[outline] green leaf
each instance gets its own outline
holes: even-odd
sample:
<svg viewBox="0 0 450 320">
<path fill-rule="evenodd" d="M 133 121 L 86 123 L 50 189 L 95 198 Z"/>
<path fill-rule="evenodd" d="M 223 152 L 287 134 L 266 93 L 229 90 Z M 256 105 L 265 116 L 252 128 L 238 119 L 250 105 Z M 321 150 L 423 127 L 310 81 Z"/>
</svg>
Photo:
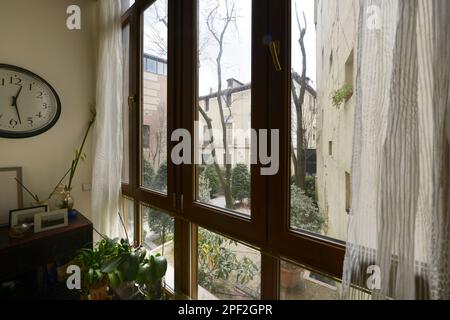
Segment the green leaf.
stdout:
<svg viewBox="0 0 450 320">
<path fill-rule="evenodd" d="M 120 257 L 116 257 L 104 263 L 102 267 L 102 272 L 106 273 L 110 273 L 117 270 L 118 267 L 123 261 L 124 260 L 122 256 L 118 256 Z"/>
</svg>

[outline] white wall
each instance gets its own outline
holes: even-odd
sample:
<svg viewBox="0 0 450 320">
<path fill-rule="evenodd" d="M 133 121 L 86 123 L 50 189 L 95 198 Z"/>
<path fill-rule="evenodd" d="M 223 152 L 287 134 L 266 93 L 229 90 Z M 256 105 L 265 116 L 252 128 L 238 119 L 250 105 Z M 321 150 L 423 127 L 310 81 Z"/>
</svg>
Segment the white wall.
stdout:
<svg viewBox="0 0 450 320">
<path fill-rule="evenodd" d="M 94 0 L 1 0 L 0 5 L 0 63 L 16 65 L 32 71 L 47 80 L 55 89 L 59 95 L 62 105 L 62 112 L 60 120 L 50 131 L 36 137 L 19 140 L 0 139 L 0 167 L 19 166 L 23 168 L 24 182 L 41 198 L 47 197 L 58 180 L 69 167 L 75 150 L 81 142 L 90 113 L 89 104 L 95 103 L 95 58 L 96 54 L 95 43 L 95 21 L 96 5 Z M 75 207 L 90 218 L 90 192 L 82 192 L 81 187 L 83 183 L 91 183 L 92 154 L 91 146 L 90 138 L 85 150 L 88 156 L 87 161 L 80 164 L 74 183 Z M 69 31 L 66 27 L 66 8 L 73 4 L 81 6 L 82 30 Z M 31 198 L 26 195 L 24 205 L 30 204 Z"/>
</svg>

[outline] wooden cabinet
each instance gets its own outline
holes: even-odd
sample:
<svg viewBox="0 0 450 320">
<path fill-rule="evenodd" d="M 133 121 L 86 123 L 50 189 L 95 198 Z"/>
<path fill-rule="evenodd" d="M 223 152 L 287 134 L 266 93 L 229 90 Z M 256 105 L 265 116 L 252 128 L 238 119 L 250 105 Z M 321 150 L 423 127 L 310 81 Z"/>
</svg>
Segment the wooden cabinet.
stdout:
<svg viewBox="0 0 450 320">
<path fill-rule="evenodd" d="M 61 261 L 71 259 L 79 249 L 87 247 L 92 247 L 93 237 L 93 224 L 86 218 L 82 214 L 78 213 L 76 218 L 69 222 L 69 226 L 42 233 L 31 234 L 19 239 L 10 239 L 8 228 L 0 228 L 0 283 L 22 277 L 27 274 L 29 279 L 32 279 L 29 288 L 33 290 L 37 288 L 42 292 L 41 298 L 45 298 L 46 290 L 48 283 L 46 276 L 47 266 L 50 261 Z"/>
</svg>

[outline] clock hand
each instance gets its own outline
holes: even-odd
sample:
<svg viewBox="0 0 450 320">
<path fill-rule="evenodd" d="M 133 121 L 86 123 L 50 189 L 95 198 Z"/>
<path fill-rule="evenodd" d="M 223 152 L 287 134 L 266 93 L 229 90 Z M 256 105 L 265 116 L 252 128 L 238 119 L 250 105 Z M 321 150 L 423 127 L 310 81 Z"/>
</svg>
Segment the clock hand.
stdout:
<svg viewBox="0 0 450 320">
<path fill-rule="evenodd" d="M 13 98 L 13 106 L 15 107 L 18 118 L 20 124 L 22 124 L 20 115 L 17 104 L 17 100 L 21 92 L 23 87 L 21 86 L 18 91 L 17 95 L 14 97 Z"/>
<path fill-rule="evenodd" d="M 21 85 L 16 96 L 15 97 L 16 102 L 21 92 L 23 87 Z"/>
</svg>

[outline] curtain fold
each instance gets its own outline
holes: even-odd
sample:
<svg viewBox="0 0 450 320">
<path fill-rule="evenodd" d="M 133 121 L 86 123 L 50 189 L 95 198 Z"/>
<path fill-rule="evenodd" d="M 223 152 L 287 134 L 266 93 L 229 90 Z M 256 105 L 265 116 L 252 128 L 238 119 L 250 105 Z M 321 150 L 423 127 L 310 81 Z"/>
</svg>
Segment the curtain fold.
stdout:
<svg viewBox="0 0 450 320">
<path fill-rule="evenodd" d="M 122 121 L 123 86 L 122 63 L 122 40 L 121 17 L 121 7 L 120 0 L 98 0 L 98 39 L 99 43 L 98 54 L 96 106 L 97 116 L 94 132 L 94 147 L 95 145 L 92 185 L 92 202 L 91 206 L 94 226 L 100 232 L 110 237 L 116 237 L 122 235 L 122 229 L 118 215 L 120 198 L 123 144 Z"/>
<path fill-rule="evenodd" d="M 356 101 L 352 185 L 352 208 L 349 221 L 348 240 L 344 265 L 342 298 L 347 299 L 365 297 L 359 290 L 352 289 L 352 285 L 369 290 L 373 299 L 450 299 L 450 293 L 450 159 L 449 155 L 450 71 L 450 4 L 448 0 L 363 0 L 361 4 L 358 37 L 357 81 L 355 89 Z M 374 6 L 378 8 L 381 29 L 369 28 L 373 16 L 367 14 Z"/>
</svg>

